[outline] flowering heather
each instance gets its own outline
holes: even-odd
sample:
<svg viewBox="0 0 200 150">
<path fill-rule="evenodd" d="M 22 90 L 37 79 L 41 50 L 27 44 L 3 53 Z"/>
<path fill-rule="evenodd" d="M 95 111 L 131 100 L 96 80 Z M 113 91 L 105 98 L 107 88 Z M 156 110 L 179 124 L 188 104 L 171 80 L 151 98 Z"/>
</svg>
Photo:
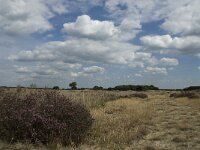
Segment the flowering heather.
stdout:
<svg viewBox="0 0 200 150">
<path fill-rule="evenodd" d="M 8 92 L 1 95 L 0 102 L 0 139 L 9 142 L 22 142 L 41 143 L 46 144 L 55 142 L 60 143 L 64 145 L 75 144 L 79 144 L 85 136 L 92 123 L 92 119 L 90 113 L 85 107 L 81 105 L 71 101 L 64 96 L 57 92 L 42 91 L 40 92 L 33 92 L 26 95 L 21 95 L 15 92 Z"/>
</svg>

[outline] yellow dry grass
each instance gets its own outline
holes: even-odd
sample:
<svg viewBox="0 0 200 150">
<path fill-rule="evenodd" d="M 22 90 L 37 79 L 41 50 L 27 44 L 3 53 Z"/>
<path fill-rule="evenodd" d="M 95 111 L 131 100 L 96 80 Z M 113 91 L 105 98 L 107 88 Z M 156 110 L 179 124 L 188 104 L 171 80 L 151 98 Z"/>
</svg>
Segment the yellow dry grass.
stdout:
<svg viewBox="0 0 200 150">
<path fill-rule="evenodd" d="M 91 112 L 95 120 L 89 135 L 86 141 L 89 145 L 98 145 L 99 147 L 103 147 L 109 149 L 121 149 L 130 145 L 133 140 L 136 140 L 141 138 L 145 135 L 147 134 L 147 126 L 145 125 L 149 124 L 152 116 L 153 110 L 150 105 L 147 105 L 146 102 L 132 99 L 121 99 L 112 102 L 108 102 L 104 108 L 96 109 Z"/>
<path fill-rule="evenodd" d="M 179 105 L 189 106 L 195 109 L 196 109 L 200 110 L 200 98 L 198 99 L 194 99 L 184 98 L 180 98 L 175 101 L 177 101 Z"/>
</svg>

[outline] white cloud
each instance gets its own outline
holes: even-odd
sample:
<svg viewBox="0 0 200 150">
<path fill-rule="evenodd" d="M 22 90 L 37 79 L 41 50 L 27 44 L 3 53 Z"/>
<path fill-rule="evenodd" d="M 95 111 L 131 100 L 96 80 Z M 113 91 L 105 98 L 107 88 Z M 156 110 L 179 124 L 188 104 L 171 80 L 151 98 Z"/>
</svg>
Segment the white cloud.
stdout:
<svg viewBox="0 0 200 150">
<path fill-rule="evenodd" d="M 146 23 L 151 21 L 164 20 L 164 23 L 160 26 L 167 31 L 174 34 L 189 34 L 191 35 L 200 34 L 200 27 L 199 23 L 200 19 L 199 12 L 200 14 L 200 1 L 198 0 L 175 0 L 177 1 L 171 0 L 162 1 L 160 0 L 126 0 L 120 1 L 122 0 L 106 0 L 105 6 L 107 10 L 111 15 L 114 19 L 123 24 L 122 22 L 126 22 L 126 20 L 133 20 L 135 21 L 131 23 L 132 28 L 141 28 L 141 23 Z"/>
<path fill-rule="evenodd" d="M 25 74 L 29 74 L 31 76 L 36 76 L 40 75 L 38 76 L 44 75 L 42 76 L 54 75 L 58 73 L 56 70 L 48 66 L 44 65 L 38 65 L 36 66 L 29 67 L 23 66 L 15 66 L 16 70 L 16 73 Z"/>
<path fill-rule="evenodd" d="M 26 34 L 24 35 L 30 34 L 36 32 L 44 32 L 49 30 L 53 28 L 51 24 L 49 23 L 48 19 L 52 18 L 53 14 L 49 9 L 42 1 L 38 0 L 11 0 L 3 1 L 5 0 L 0 0 L 1 5 L 0 6 L 0 24 L 1 32 L 5 32 L 7 34 L 22 35 Z"/>
<path fill-rule="evenodd" d="M 83 68 L 83 72 L 86 74 L 93 74 L 95 73 L 102 72 L 100 73 L 104 72 L 105 69 L 101 67 L 95 66 L 90 66 L 92 67 L 87 67 Z"/>
<path fill-rule="evenodd" d="M 200 52 L 200 37 L 198 36 L 194 36 L 176 37 L 173 38 L 169 35 L 160 35 L 162 36 L 156 35 L 158 36 L 147 36 L 141 37 L 141 41 L 147 46 L 151 49 L 163 49 L 163 48 L 172 50 L 176 51 L 177 50 L 182 53 L 186 53 L 196 54 Z"/>
<path fill-rule="evenodd" d="M 43 0 L 9 0 L 3 1 L 5 0 L 0 0 L 1 5 L 0 6 L 0 33 L 2 34 L 9 35 L 13 36 L 13 35 L 17 36 L 22 35 L 28 35 L 34 33 L 41 32 L 45 32 L 50 30 L 54 28 L 53 27 L 49 20 L 57 15 L 74 12 L 74 11 L 83 12 L 87 12 L 89 8 L 95 6 L 99 5 L 103 5 L 101 0 L 95 0 L 91 1 L 87 0 L 76 0 L 72 1 L 66 0 L 47 0 L 49 1 Z"/>
<path fill-rule="evenodd" d="M 66 63 L 75 64 L 94 63 L 113 64 L 126 65 L 132 67 L 137 67 L 142 68 L 146 65 L 154 66 L 158 64 L 158 60 L 150 53 L 144 52 L 140 52 L 140 47 L 134 45 L 126 42 L 112 41 L 114 40 L 100 41 L 81 38 L 79 39 L 73 38 L 75 39 L 69 39 L 65 41 L 60 41 L 48 42 L 40 46 L 39 46 L 32 50 L 26 51 L 20 51 L 18 54 L 12 55 L 8 58 L 11 60 L 24 62 L 23 61 L 49 62 L 53 61 L 55 62 L 62 61 Z"/>
<path fill-rule="evenodd" d="M 105 21 L 93 20 L 87 15 L 81 15 L 83 16 L 79 16 L 75 22 L 67 23 L 64 24 L 63 27 L 62 31 L 67 33 L 67 34 L 71 36 L 81 38 L 79 37 L 92 39 L 99 40 L 106 40 L 123 41 L 127 41 L 134 38 L 139 31 L 140 30 L 132 30 L 131 25 L 132 27 L 132 21 L 130 20 L 128 20 L 124 22 L 120 25 L 119 26 L 115 26 L 113 21 Z"/>
<path fill-rule="evenodd" d="M 185 1 L 180 2 L 179 6 L 175 9 L 169 12 L 164 22 L 161 26 L 164 29 L 174 34 L 183 34 L 183 35 L 187 34 L 192 35 L 196 35 L 196 34 L 200 35 L 200 15 L 199 17 L 200 9 L 200 1 L 198 0 L 191 0 L 193 1 L 187 0 L 183 0 Z M 170 2 L 169 4 L 173 5 L 176 3 L 173 1 L 169 1 Z"/>
<path fill-rule="evenodd" d="M 200 66 L 198 68 L 200 71 Z"/>
<path fill-rule="evenodd" d="M 168 73 L 166 68 L 152 67 L 147 67 L 146 69 L 145 67 L 145 72 L 153 74 L 156 74 L 167 75 Z"/>
<path fill-rule="evenodd" d="M 117 28 L 115 27 L 113 22 L 107 21 L 103 21 L 93 20 L 87 15 L 83 15 L 78 17 L 75 23 L 65 23 L 63 26 L 63 31 L 71 35 L 83 37 L 95 39 L 106 39 L 111 37 L 118 32 Z"/>
<path fill-rule="evenodd" d="M 149 54 L 145 56 L 146 53 L 139 53 L 135 52 L 140 48 L 138 47 L 128 43 L 123 42 L 107 41 L 101 42 L 103 41 L 98 41 L 86 39 L 70 39 L 72 40 L 60 41 L 48 42 L 30 51 L 22 51 L 16 55 L 12 55 L 8 58 L 12 60 L 25 61 L 52 61 L 52 60 L 56 61 L 73 62 L 99 62 L 111 64 L 127 64 L 132 63 L 135 59 L 142 60 L 146 58 L 144 57 L 146 57 L 150 58 Z"/>
<path fill-rule="evenodd" d="M 36 69 L 33 75 L 45 75 L 43 76 L 48 75 L 54 75 L 58 73 L 58 72 L 52 69 L 44 69 L 41 67 L 40 69 L 39 67 L 37 71 Z"/>
<path fill-rule="evenodd" d="M 121 22 L 122 22 L 128 19 L 129 20 L 134 20 L 135 23 L 133 24 L 132 28 L 140 28 L 141 26 L 141 22 L 143 22 L 152 19 L 150 20 L 154 20 L 151 18 L 158 18 L 156 14 L 152 12 L 156 9 L 155 8 L 157 3 L 156 0 L 147 0 L 149 1 L 143 0 L 133 0 L 135 1 L 129 0 L 123 0 L 125 1 L 117 0 L 107 0 L 105 4 L 107 9 L 111 14 L 112 17 L 117 20 Z"/>
<path fill-rule="evenodd" d="M 72 77 L 87 76 L 88 76 L 98 73 L 102 73 L 106 70 L 104 68 L 97 66 L 90 66 L 92 67 L 87 67 L 83 68 L 83 71 L 75 73 L 73 71 L 71 74 Z"/>
<path fill-rule="evenodd" d="M 168 48 L 168 46 L 172 43 L 172 39 L 170 35 L 164 35 L 162 36 L 158 35 L 156 36 L 144 36 L 139 39 L 144 43 L 144 44 L 154 48 L 154 47 L 157 48 Z"/>
<path fill-rule="evenodd" d="M 196 36 L 188 36 L 184 37 L 180 37 L 180 38 L 178 37 L 174 38 L 172 44 L 170 46 L 173 48 L 177 49 L 182 52 L 187 54 L 188 53 L 199 53 L 200 51 L 200 37 Z"/>
<path fill-rule="evenodd" d="M 142 75 L 137 73 L 137 74 L 134 75 L 137 77 L 142 77 Z"/>
<path fill-rule="evenodd" d="M 29 69 L 31 68 L 23 67 L 22 66 L 20 67 L 16 66 L 15 69 L 16 67 L 16 73 L 24 73 L 22 74 L 26 73 L 30 73 L 33 72 Z"/>
<path fill-rule="evenodd" d="M 160 59 L 159 63 L 160 65 L 169 66 L 175 66 L 179 65 L 179 61 L 177 59 L 173 58 L 164 58 Z"/>
<path fill-rule="evenodd" d="M 60 1 L 56 0 L 51 0 L 45 1 L 47 0 L 40 0 L 44 2 L 42 3 L 44 3 L 49 7 L 50 7 L 52 11 L 58 14 L 63 14 L 69 12 L 68 6 L 65 0 L 58 0 Z"/>
<path fill-rule="evenodd" d="M 71 69 L 78 69 L 82 67 L 82 65 L 77 63 L 65 63 L 61 61 L 57 61 L 59 62 L 55 62 L 50 66 L 53 66 L 55 69 L 60 70 L 67 71 Z"/>
<path fill-rule="evenodd" d="M 12 55 L 8 57 L 9 60 L 13 60 L 28 61 L 51 61 L 55 60 L 55 55 L 51 53 L 48 52 L 50 51 L 44 51 L 46 50 L 42 51 L 38 50 L 33 51 L 27 50 L 29 51 L 21 51 L 16 55 Z"/>
</svg>

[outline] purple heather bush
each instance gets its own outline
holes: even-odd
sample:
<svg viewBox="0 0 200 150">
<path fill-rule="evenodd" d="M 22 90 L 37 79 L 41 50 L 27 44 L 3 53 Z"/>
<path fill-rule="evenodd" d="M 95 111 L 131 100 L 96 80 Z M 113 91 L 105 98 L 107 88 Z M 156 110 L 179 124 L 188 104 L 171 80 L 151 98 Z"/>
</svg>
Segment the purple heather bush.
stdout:
<svg viewBox="0 0 200 150">
<path fill-rule="evenodd" d="M 185 92 L 175 93 L 170 94 L 170 97 L 176 98 L 180 98 L 185 97 L 192 99 L 199 98 L 199 96 L 195 93 L 191 92 L 187 92 L 183 91 Z"/>
<path fill-rule="evenodd" d="M 83 106 L 79 104 L 73 102 L 66 98 L 66 97 L 55 91 L 43 91 L 39 92 L 35 92 L 24 95 L 20 95 L 19 93 L 12 92 L 2 94 L 0 100 L 0 139 L 9 142 L 29 142 L 38 144 L 43 143 L 41 144 L 55 143 L 53 142 L 59 143 L 65 145 L 75 144 L 79 144 L 83 139 L 86 136 L 87 132 L 92 124 L 92 118 L 88 110 Z"/>
</svg>

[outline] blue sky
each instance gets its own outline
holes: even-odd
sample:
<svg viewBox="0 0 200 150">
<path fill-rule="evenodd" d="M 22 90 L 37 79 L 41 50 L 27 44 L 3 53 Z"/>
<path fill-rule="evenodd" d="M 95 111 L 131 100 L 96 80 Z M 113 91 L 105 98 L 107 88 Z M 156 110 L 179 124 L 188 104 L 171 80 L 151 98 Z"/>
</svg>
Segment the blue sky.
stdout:
<svg viewBox="0 0 200 150">
<path fill-rule="evenodd" d="M 107 87 L 115 86 L 121 84 L 152 84 L 164 88 L 181 88 L 192 85 L 200 85 L 200 15 L 200 0 L 168 0 L 164 1 L 156 0 L 96 0 L 92 1 L 86 0 L 76 0 L 72 1 L 66 0 L 9 0 L 5 1 L 1 0 L 0 11 L 0 86 L 15 86 L 19 85 L 28 86 L 32 83 L 34 83 L 41 87 L 49 86 L 50 87 L 57 85 L 66 89 L 71 81 L 77 81 L 79 87 L 92 87 L 96 85 Z"/>
</svg>

